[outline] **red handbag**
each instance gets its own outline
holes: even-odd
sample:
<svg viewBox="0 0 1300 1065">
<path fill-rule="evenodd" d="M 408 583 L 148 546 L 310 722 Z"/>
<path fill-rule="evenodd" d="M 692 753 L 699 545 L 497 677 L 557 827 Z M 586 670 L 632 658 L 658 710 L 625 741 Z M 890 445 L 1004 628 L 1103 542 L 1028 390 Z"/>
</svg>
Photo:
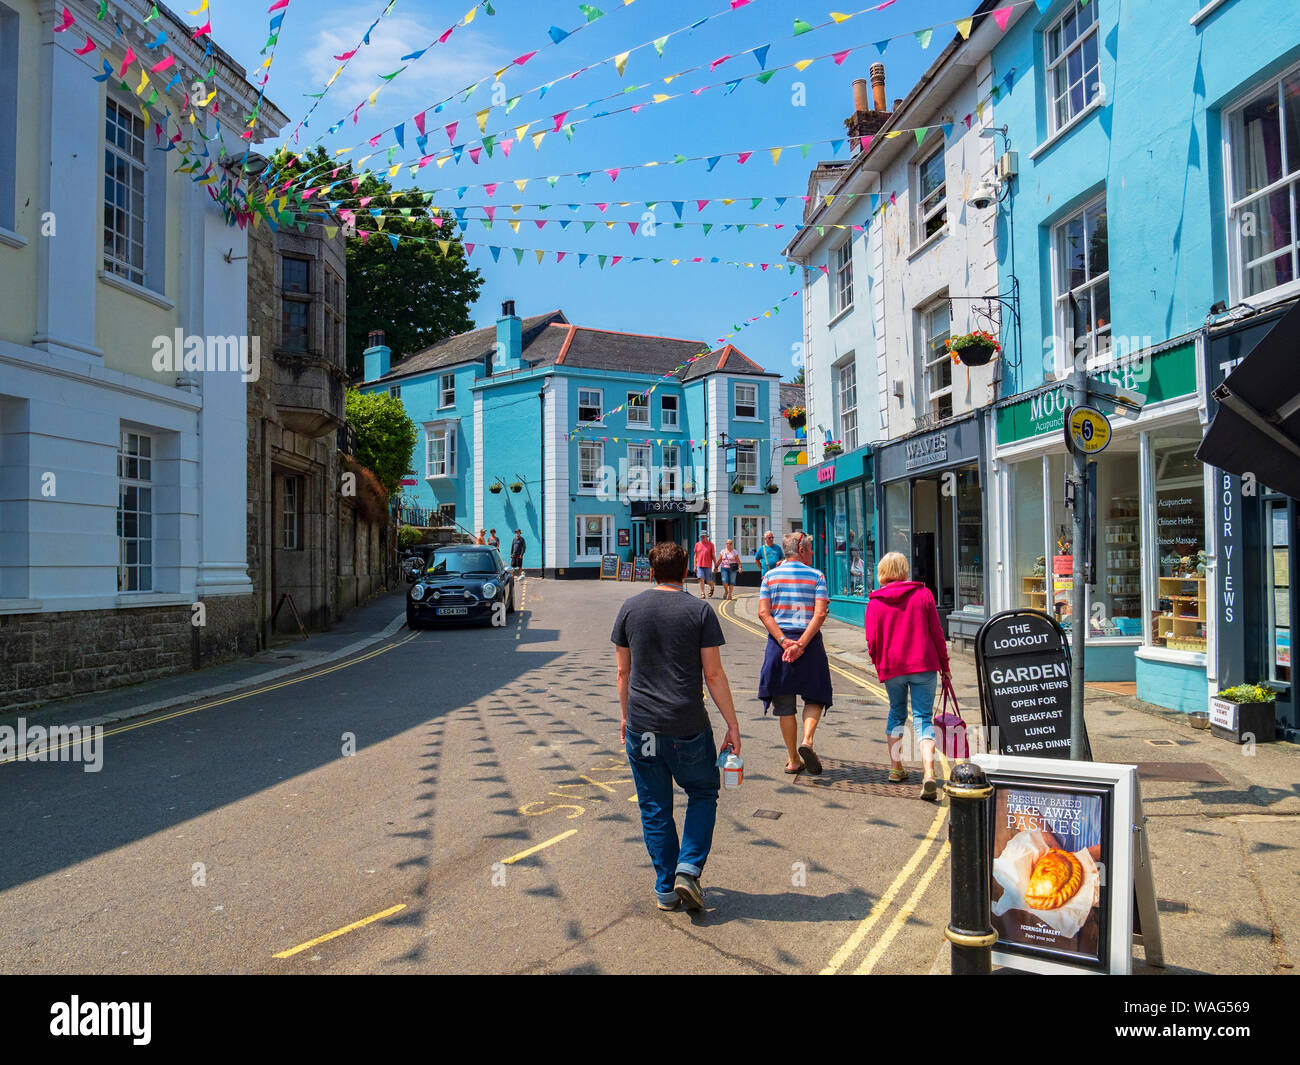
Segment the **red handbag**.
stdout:
<svg viewBox="0 0 1300 1065">
<path fill-rule="evenodd" d="M 969 748 L 967 740 L 966 725 L 960 714 L 956 696 L 950 678 L 944 677 L 942 681 L 943 686 L 941 712 L 933 718 L 937 746 L 947 759 L 962 760 L 969 758 Z"/>
</svg>

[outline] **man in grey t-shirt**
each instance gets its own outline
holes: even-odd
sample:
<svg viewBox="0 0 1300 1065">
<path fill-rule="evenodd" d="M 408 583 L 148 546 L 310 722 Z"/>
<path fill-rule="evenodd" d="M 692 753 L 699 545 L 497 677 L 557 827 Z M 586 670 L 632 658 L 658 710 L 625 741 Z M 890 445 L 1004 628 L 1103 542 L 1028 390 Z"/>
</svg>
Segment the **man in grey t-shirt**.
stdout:
<svg viewBox="0 0 1300 1065">
<path fill-rule="evenodd" d="M 739 754 L 741 740 L 729 685 L 721 661 L 720 646 L 725 642 L 714 610 L 684 591 L 687 560 L 685 550 L 675 543 L 658 543 L 649 555 L 655 586 L 623 603 L 610 636 L 616 647 L 618 688 L 622 714 L 622 737 L 636 787 L 646 846 L 656 873 L 656 896 L 660 909 L 671 910 L 683 901 L 691 911 L 703 908 L 703 894 L 699 882 L 711 846 L 719 786 L 716 748 L 702 692 L 706 684 L 728 728 L 723 744 Z M 673 781 L 686 790 L 687 804 L 680 844 L 673 812 Z"/>
</svg>

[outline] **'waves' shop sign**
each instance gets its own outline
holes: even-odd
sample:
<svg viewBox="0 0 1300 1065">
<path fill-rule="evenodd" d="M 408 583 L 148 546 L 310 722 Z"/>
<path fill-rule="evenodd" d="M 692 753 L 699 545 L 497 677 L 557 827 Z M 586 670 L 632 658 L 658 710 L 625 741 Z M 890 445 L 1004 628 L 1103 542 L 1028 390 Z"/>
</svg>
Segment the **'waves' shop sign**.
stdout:
<svg viewBox="0 0 1300 1065">
<path fill-rule="evenodd" d="M 983 724 L 997 729 L 989 747 L 1005 755 L 1069 759 L 1071 748 L 1071 663 L 1063 628 L 1046 613 L 1028 610 L 1013 610 L 996 614 L 982 626 L 976 638 L 976 660 Z M 1085 755 L 1091 760 L 1085 729 L 1084 741 Z"/>
</svg>

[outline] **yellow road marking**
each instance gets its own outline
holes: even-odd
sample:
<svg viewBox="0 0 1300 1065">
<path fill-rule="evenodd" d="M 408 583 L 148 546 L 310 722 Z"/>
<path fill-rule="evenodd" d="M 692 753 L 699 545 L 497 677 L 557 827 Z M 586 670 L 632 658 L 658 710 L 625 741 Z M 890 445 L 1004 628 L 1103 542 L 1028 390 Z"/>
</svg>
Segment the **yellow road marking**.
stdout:
<svg viewBox="0 0 1300 1065">
<path fill-rule="evenodd" d="M 405 908 L 407 904 L 398 904 L 383 911 L 321 936 L 315 938 L 297 946 L 273 955 L 274 959 L 286 959 L 313 947 L 392 915 Z"/>
<path fill-rule="evenodd" d="M 871 972 L 897 934 L 911 917 L 933 878 L 949 856 L 950 843 L 945 841 L 933 861 L 900 911 L 893 916 L 887 929 L 859 967 L 855 971 L 855 975 L 865 975 Z"/>
<path fill-rule="evenodd" d="M 577 828 L 566 831 L 550 839 L 518 853 L 510 857 L 501 860 L 501 864 L 506 865 L 512 864 L 520 860 L 555 844 L 577 833 Z"/>
<path fill-rule="evenodd" d="M 933 844 L 947 815 L 947 808 L 940 806 L 925 835 L 887 890 L 833 956 L 821 973 L 826 976 L 836 973 L 860 947 L 868 935 L 889 909 Z M 937 871 L 948 857 L 949 844 L 945 841 L 901 912 L 894 915 L 887 930 L 856 972 L 870 972 L 911 914 Z M 831 669 L 853 683 L 886 699 L 889 695 L 883 688 L 856 676 L 832 664 Z M 718 611 L 734 624 L 766 639 L 769 634 L 737 619 L 724 607 Z M 948 779 L 949 767 L 941 749 L 936 748 L 943 778 Z"/>
<path fill-rule="evenodd" d="M 162 714 L 150 715 L 136 721 L 105 729 L 102 737 L 106 738 L 136 729 L 165 722 L 203 710 L 212 708 L 314 679 L 368 660 L 410 642 L 422 634 L 418 631 L 400 640 L 346 661 L 242 693 L 238 693 L 183 709 Z M 52 752 L 79 745 L 69 742 L 48 749 Z M 15 756 L 0 761 L 0 765 L 18 761 Z"/>
</svg>

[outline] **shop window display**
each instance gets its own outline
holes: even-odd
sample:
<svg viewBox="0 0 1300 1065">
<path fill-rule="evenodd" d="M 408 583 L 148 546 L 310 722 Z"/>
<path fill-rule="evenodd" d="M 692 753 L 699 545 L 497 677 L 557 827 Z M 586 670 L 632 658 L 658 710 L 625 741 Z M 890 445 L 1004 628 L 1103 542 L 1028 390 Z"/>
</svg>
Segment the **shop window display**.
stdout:
<svg viewBox="0 0 1300 1065">
<path fill-rule="evenodd" d="M 1134 637 L 1142 635 L 1142 609 L 1139 462 L 1139 438 L 1116 440 L 1097 460 L 1097 479 L 1096 582 L 1091 590 L 1089 635 L 1094 636 L 1117 636 Z"/>
<path fill-rule="evenodd" d="M 973 466 L 956 471 L 957 575 L 957 609 L 970 608 L 983 611 L 984 599 L 982 535 L 983 525 L 983 498 L 981 494 L 978 469 Z"/>
<path fill-rule="evenodd" d="M 862 597 L 867 594 L 868 566 L 868 549 L 863 522 L 862 491 L 857 487 L 849 487 L 848 492 L 848 530 L 847 535 L 849 584 L 847 589 L 848 595 Z"/>
<path fill-rule="evenodd" d="M 833 493 L 833 541 L 830 580 L 832 594 L 847 594 L 849 587 L 849 532 L 846 499 L 846 492 L 841 489 Z"/>
<path fill-rule="evenodd" d="M 1040 457 L 1016 463 L 1012 468 L 1011 503 L 1013 518 L 1011 526 L 1011 555 L 1014 563 L 1012 596 L 1020 607 L 1044 611 L 1048 610 L 1048 560 L 1045 549 L 1044 528 L 1043 463 Z"/>
<path fill-rule="evenodd" d="M 1151 438 L 1156 523 L 1155 544 L 1158 559 L 1155 598 L 1151 632 L 1152 644 L 1172 650 L 1203 652 L 1207 649 L 1205 509 L 1202 468 L 1195 458 L 1195 450 L 1201 439 L 1196 425 L 1153 432 Z"/>
</svg>

